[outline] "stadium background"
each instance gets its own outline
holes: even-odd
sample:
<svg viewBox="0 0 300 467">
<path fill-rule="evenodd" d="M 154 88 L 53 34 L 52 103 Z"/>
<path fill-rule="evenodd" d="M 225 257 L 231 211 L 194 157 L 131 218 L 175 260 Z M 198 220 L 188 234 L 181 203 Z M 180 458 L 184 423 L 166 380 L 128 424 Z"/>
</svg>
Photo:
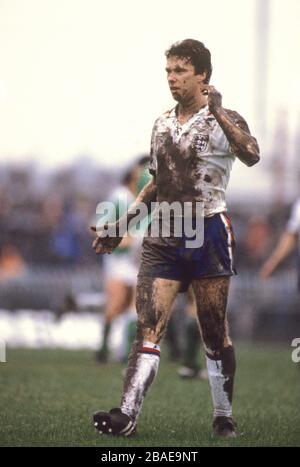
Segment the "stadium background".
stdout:
<svg viewBox="0 0 300 467">
<path fill-rule="evenodd" d="M 300 66 L 296 45 L 300 39 L 296 24 L 300 9 L 297 0 L 242 1 L 186 2 L 183 13 L 179 2 L 150 3 L 132 1 L 107 4 L 101 1 L 29 1 L 2 1 L 0 5 L 0 47 L 3 64 L 0 79 L 1 124 L 0 165 L 0 339 L 6 346 L 6 363 L 0 363 L 1 407 L 0 445 L 108 445 L 113 442 L 97 438 L 89 424 L 90 414 L 99 407 L 105 408 L 116 404 L 121 385 L 121 363 L 111 363 L 109 367 L 95 366 L 93 354 L 98 345 L 104 303 L 102 261 L 93 254 L 89 229 L 98 202 L 105 200 L 128 164 L 148 149 L 152 123 L 157 115 L 173 104 L 165 82 L 163 51 L 175 40 L 191 36 L 203 40 L 211 50 L 214 68 L 212 83 L 224 94 L 224 104 L 237 110 L 249 121 L 252 132 L 259 138 L 262 162 L 251 170 L 235 162 L 227 197 L 238 243 L 238 278 L 233 278 L 228 309 L 232 332 L 239 351 L 239 364 L 235 410 L 243 434 L 234 445 L 299 445 L 300 434 L 299 391 L 299 364 L 291 362 L 292 340 L 300 335 L 300 304 L 297 289 L 297 265 L 296 252 L 286 260 L 275 275 L 266 282 L 259 278 L 258 271 L 276 243 L 289 216 L 291 204 L 299 194 L 300 165 L 298 155 L 300 138 L 299 121 L 300 94 L 297 82 Z M 179 381 L 176 375 L 176 364 L 168 361 L 166 350 L 159 376 L 143 412 L 141 435 L 132 445 L 195 446 L 221 444 L 210 439 L 210 400 L 206 383 Z M 118 359 L 124 317 L 114 324 L 112 346 Z M 161 400 L 160 393 L 170 396 L 169 403 L 174 421 L 165 421 L 166 402 Z M 182 316 L 176 311 L 179 343 Z M 175 421 L 183 412 L 183 430 L 178 428 Z M 117 446 L 130 445 L 130 441 L 112 440 Z M 188 418 L 200 428 L 194 432 L 189 428 Z M 187 408 L 186 390 L 192 399 Z M 155 424 L 151 418 L 153 411 L 158 415 Z M 14 421 L 21 414 L 21 420 L 16 428 Z M 167 434 L 161 437 L 160 425 Z"/>
</svg>

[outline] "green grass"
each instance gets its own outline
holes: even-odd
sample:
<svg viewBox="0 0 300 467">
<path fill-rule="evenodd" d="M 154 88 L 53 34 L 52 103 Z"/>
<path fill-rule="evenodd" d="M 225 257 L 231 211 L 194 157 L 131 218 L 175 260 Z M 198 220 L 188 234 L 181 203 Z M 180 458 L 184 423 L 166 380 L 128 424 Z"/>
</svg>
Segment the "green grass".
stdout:
<svg viewBox="0 0 300 467">
<path fill-rule="evenodd" d="M 42 350 L 16 349 L 7 351 L 7 363 L 0 363 L 0 446 L 107 446 L 112 447 L 127 446 L 162 447 L 241 446 L 300 446 L 300 364 L 292 363 L 289 343 L 285 346 L 254 346 L 242 344 L 237 346 L 238 367 L 235 392 L 234 414 L 238 424 L 238 438 L 234 440 L 214 440 L 211 435 L 211 401 L 208 383 L 196 381 L 181 381 L 176 374 L 177 365 L 162 360 L 158 376 L 146 399 L 139 421 L 137 436 L 133 439 L 113 438 L 98 435 L 91 423 L 91 415 L 98 409 L 108 409 L 118 405 L 122 383 L 121 365 L 96 366 L 92 353 L 87 351 Z"/>
</svg>

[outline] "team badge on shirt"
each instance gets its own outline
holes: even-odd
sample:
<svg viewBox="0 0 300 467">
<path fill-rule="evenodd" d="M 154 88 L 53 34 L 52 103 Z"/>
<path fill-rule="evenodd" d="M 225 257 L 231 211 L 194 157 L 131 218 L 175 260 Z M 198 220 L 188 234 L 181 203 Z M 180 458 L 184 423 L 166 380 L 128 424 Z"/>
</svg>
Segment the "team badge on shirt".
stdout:
<svg viewBox="0 0 300 467">
<path fill-rule="evenodd" d="M 203 152 L 207 149 L 209 138 L 209 136 L 207 135 L 200 134 L 196 134 L 193 139 L 192 145 L 197 151 L 198 152 Z"/>
</svg>

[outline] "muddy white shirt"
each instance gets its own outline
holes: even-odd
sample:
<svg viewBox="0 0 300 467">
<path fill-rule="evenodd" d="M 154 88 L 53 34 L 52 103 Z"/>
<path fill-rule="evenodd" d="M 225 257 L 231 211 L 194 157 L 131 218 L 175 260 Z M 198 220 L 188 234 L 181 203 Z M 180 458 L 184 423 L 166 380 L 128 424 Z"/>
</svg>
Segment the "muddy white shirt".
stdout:
<svg viewBox="0 0 300 467">
<path fill-rule="evenodd" d="M 152 134 L 149 172 L 156 176 L 157 192 L 157 200 L 171 202 L 177 201 L 184 202 L 200 201 L 204 203 L 204 215 L 208 217 L 220 212 L 226 211 L 225 191 L 227 187 L 232 166 L 235 158 L 225 134 L 206 105 L 190 118 L 186 123 L 181 125 L 178 121 L 175 108 L 165 113 L 155 121 Z M 238 113 L 225 109 L 228 115 L 234 123 L 249 132 L 246 122 Z"/>
</svg>

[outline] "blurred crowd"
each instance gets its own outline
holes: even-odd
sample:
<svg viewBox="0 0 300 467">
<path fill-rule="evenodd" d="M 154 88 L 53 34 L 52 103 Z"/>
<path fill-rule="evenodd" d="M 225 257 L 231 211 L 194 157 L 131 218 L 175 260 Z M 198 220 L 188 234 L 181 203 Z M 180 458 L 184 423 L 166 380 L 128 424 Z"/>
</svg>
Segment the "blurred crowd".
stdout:
<svg viewBox="0 0 300 467">
<path fill-rule="evenodd" d="M 50 265 L 69 267 L 86 264 L 97 261 L 91 247 L 92 237 L 89 230 L 95 211 L 98 202 L 106 199 L 108 191 L 118 182 L 118 176 L 112 171 L 96 168 L 91 163 L 83 163 L 48 173 L 43 173 L 34 167 L 26 166 L 22 167 L 8 166 L 0 168 L 0 227 L 1 231 L 0 248 L 0 276 L 12 273 L 13 269 L 20 270 L 26 265 Z"/>
<path fill-rule="evenodd" d="M 20 273 L 27 267 L 38 265 L 71 267 L 86 266 L 100 262 L 101 258 L 96 256 L 91 247 L 92 238 L 89 228 L 94 218 L 97 204 L 109 198 L 110 192 L 119 184 L 122 171 L 119 167 L 115 170 L 93 165 L 90 161 L 84 160 L 67 168 L 44 172 L 39 170 L 34 166 L 7 166 L 0 168 L 0 280 Z M 290 205 L 270 206 L 248 204 L 244 202 L 230 202 L 229 213 L 232 219 L 238 245 L 237 254 L 237 269 L 259 269 L 274 247 L 285 225 L 290 213 Z M 282 266 L 286 268 L 292 267 L 294 258 L 290 257 Z"/>
</svg>

